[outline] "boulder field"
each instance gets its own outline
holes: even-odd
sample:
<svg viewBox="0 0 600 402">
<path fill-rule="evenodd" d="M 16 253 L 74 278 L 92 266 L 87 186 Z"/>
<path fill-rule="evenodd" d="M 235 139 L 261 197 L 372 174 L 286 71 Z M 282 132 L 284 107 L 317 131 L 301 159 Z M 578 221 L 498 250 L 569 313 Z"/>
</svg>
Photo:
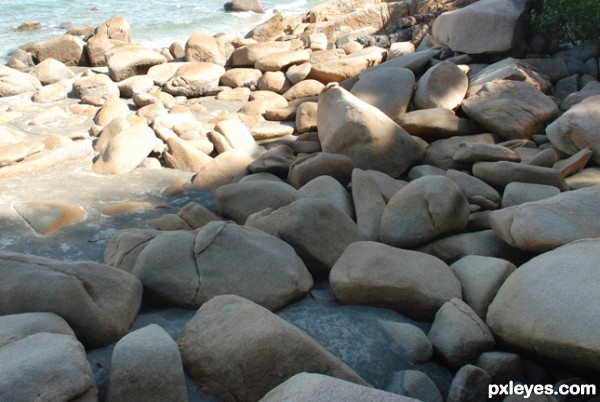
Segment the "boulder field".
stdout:
<svg viewBox="0 0 600 402">
<path fill-rule="evenodd" d="M 0 313 L 0 401 L 425 401 L 478 402 L 486 400 L 489 384 L 600 384 L 600 113 L 600 43 L 591 41 L 544 54 L 524 51 L 528 0 L 399 1 L 331 0 L 297 18 L 277 13 L 243 37 L 194 32 L 187 42 L 153 50 L 135 43 L 126 19 L 114 16 L 83 37 L 70 35 L 27 46 L 0 68 L 0 187 Z M 546 394 L 536 401 L 574 400 Z M 576 400 L 594 402 L 592 394 Z M 510 395 L 497 401 L 522 400 Z"/>
</svg>

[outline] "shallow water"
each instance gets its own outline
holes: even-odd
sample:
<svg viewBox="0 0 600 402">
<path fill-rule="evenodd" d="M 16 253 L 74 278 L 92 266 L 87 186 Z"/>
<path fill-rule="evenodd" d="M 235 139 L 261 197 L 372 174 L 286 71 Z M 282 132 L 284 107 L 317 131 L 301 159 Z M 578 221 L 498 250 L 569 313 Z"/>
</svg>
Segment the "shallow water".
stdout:
<svg viewBox="0 0 600 402">
<path fill-rule="evenodd" d="M 96 26 L 115 15 L 123 15 L 132 27 L 132 38 L 135 42 L 158 47 L 168 46 L 175 40 L 186 41 L 193 32 L 202 32 L 212 34 L 223 32 L 230 34 L 244 35 L 257 24 L 271 17 L 277 9 L 287 15 L 297 16 L 323 2 L 323 0 L 300 0 L 290 1 L 264 0 L 260 2 L 265 10 L 265 14 L 244 13 L 224 13 L 223 6 L 226 0 L 178 0 L 174 1 L 156 0 L 130 1 L 115 0 L 0 0 L 0 61 L 5 61 L 8 54 L 15 49 L 29 42 L 44 40 L 64 34 L 66 29 L 60 27 L 68 25 L 75 27 L 88 26 Z M 39 21 L 42 26 L 40 30 L 25 32 L 14 31 L 20 24 L 29 21 Z"/>
</svg>

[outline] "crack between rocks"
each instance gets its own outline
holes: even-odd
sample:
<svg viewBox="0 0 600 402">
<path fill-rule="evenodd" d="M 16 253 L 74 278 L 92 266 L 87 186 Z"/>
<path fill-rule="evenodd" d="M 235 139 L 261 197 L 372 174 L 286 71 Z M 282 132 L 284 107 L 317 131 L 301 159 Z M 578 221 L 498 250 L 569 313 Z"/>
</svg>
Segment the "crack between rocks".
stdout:
<svg viewBox="0 0 600 402">
<path fill-rule="evenodd" d="M 464 310 L 461 305 L 460 307 L 457 303 L 453 303 L 457 309 L 477 325 L 478 329 L 479 327 L 481 331 L 484 335 L 490 332 L 488 327 L 487 326 L 483 327 L 480 325 L 481 323 L 475 319 L 469 314 L 468 315 L 468 310 Z"/>
<path fill-rule="evenodd" d="M 201 254 L 206 250 L 213 244 L 215 243 L 218 238 L 225 229 L 229 224 L 229 222 L 226 222 L 219 231 L 215 235 L 211 241 L 203 248 L 199 250 L 192 249 L 192 255 L 197 275 L 198 281 L 198 285 L 194 297 L 193 301 L 197 303 L 201 290 L 200 271 L 196 257 Z"/>
<path fill-rule="evenodd" d="M 146 245 L 156 237 L 156 236 L 150 239 L 143 241 L 137 244 L 128 251 L 127 252 L 123 254 L 122 259 L 121 257 L 118 261 L 118 264 L 121 265 L 126 258 L 136 249 L 142 245 Z M 137 262 L 137 257 L 136 260 Z"/>
</svg>

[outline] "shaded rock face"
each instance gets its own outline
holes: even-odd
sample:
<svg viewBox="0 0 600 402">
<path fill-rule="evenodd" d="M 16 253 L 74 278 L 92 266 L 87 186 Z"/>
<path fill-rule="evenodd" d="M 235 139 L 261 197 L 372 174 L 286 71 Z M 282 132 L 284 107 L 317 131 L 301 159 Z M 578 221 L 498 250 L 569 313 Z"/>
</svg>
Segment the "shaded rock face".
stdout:
<svg viewBox="0 0 600 402">
<path fill-rule="evenodd" d="M 0 268 L 4 279 L 1 284 L 0 313 L 5 314 L 40 311 L 54 312 L 66 320 L 83 343 L 90 346 L 99 346 L 108 344 L 118 339 L 128 331 L 137 315 L 141 303 L 142 289 L 141 283 L 130 274 L 105 265 L 89 262 L 73 262 L 67 263 L 45 258 L 6 252 L 1 252 L 0 257 Z"/>
<path fill-rule="evenodd" d="M 202 386 L 204 391 L 225 401 L 256 401 L 273 388 L 294 375 L 303 372 L 321 373 L 363 385 L 368 384 L 352 370 L 302 331 L 261 307 L 245 299 L 236 296 L 227 295 L 216 297 L 206 303 L 186 325 L 179 339 L 178 344 L 186 371 Z M 239 369 L 231 371 L 232 364 Z"/>
<path fill-rule="evenodd" d="M 420 157 L 425 150 L 410 135 L 395 123 L 386 115 L 378 109 L 360 100 L 339 86 L 334 86 L 323 92 L 319 98 L 318 115 L 318 129 L 323 151 L 343 154 L 349 156 L 355 168 L 379 170 L 393 177 L 398 177 Z"/>
<path fill-rule="evenodd" d="M 582 368 L 596 374 L 598 370 L 597 362 L 600 349 L 597 338 L 598 312 L 595 305 L 589 300 L 597 300 L 599 296 L 597 284 L 599 272 L 597 268 L 599 239 L 585 239 L 570 243 L 534 258 L 517 269 L 505 282 L 494 299 L 488 310 L 487 322 L 495 336 L 508 344 L 539 356 L 553 360 L 565 366 Z M 568 317 L 569 325 L 565 325 L 565 317 Z"/>
</svg>

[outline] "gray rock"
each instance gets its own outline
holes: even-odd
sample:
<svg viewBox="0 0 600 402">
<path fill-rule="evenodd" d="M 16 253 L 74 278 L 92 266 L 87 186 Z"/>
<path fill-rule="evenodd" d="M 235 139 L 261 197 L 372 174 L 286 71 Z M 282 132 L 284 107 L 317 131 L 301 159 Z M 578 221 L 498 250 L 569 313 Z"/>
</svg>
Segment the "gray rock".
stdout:
<svg viewBox="0 0 600 402">
<path fill-rule="evenodd" d="M 418 80 L 413 100 L 414 105 L 418 109 L 441 108 L 453 110 L 459 106 L 465 97 L 469 85 L 469 81 L 465 72 L 455 64 L 451 62 L 444 61 L 427 70 Z"/>
<path fill-rule="evenodd" d="M 298 191 L 299 196 L 303 198 L 316 198 L 325 200 L 330 202 L 337 207 L 345 212 L 350 218 L 354 219 L 355 215 L 355 209 L 352 196 L 348 192 L 344 186 L 337 180 L 330 176 L 324 175 L 313 179 L 301 187 Z"/>
<path fill-rule="evenodd" d="M 409 182 L 427 176 L 446 176 L 446 170 L 432 165 L 417 165 L 412 167 L 406 176 Z"/>
<path fill-rule="evenodd" d="M 468 364 L 458 370 L 452 382 L 446 402 L 479 402 L 488 399 L 489 385 L 491 384 L 492 380 L 489 374 L 484 370 L 476 366 Z"/>
<path fill-rule="evenodd" d="M 323 92 L 319 98 L 318 117 L 318 131 L 323 150 L 327 152 L 344 154 L 350 157 L 355 168 L 379 170 L 393 177 L 398 177 L 420 157 L 424 151 L 422 145 L 417 142 L 404 130 L 378 109 L 357 98 L 339 86 L 334 86 Z"/>
<path fill-rule="evenodd" d="M 511 381 L 523 381 L 524 377 L 523 365 L 520 356 L 514 353 L 495 351 L 482 353 L 477 360 L 477 365 L 486 371 L 492 378 L 492 383 L 497 384 L 507 384 Z"/>
<path fill-rule="evenodd" d="M 280 238 L 292 246 L 314 276 L 327 276 L 331 268 L 349 244 L 363 239 L 362 234 L 357 226 L 348 215 L 328 201 L 312 198 L 303 198 L 276 210 L 267 209 L 252 215 L 246 220 L 246 225 L 257 228 Z"/>
<path fill-rule="evenodd" d="M 357 383 L 361 385 L 368 385 L 356 373 L 305 333 L 263 308 L 241 297 L 229 295 L 215 297 L 201 307 L 193 318 L 186 324 L 180 337 L 178 343 L 185 369 L 195 381 L 199 382 L 205 392 L 225 401 L 256 401 L 275 387 L 296 374 L 303 372 L 321 373 Z"/>
<path fill-rule="evenodd" d="M 49 333 L 37 333 L 18 340 L 0 349 L 0 399 L 4 401 L 49 401 L 66 402 L 70 401 L 91 402 L 98 400 L 98 393 L 90 365 L 86 359 L 85 351 L 82 345 L 73 337 L 68 335 Z"/>
<path fill-rule="evenodd" d="M 142 284 L 129 273 L 101 264 L 83 261 L 65 262 L 29 255 L 7 252 L 1 252 L 0 257 L 0 270 L 3 279 L 0 284 L 0 313 L 4 315 L 9 314 L 40 311 L 56 313 L 66 320 L 83 343 L 89 346 L 98 346 L 111 343 L 123 336 L 130 328 L 139 310 L 142 294 Z"/>
<path fill-rule="evenodd" d="M 598 311 L 590 301 L 600 297 L 599 290 L 596 285 L 599 273 L 597 266 L 600 239 L 585 239 L 573 242 L 534 258 L 524 264 L 509 277 L 501 288 L 488 310 L 487 322 L 495 336 L 502 342 L 538 356 L 556 361 L 563 367 L 575 367 L 597 374 L 597 364 L 600 348 L 597 338 Z"/>
<path fill-rule="evenodd" d="M 314 373 L 301 373 L 292 377 L 266 394 L 259 402 L 276 402 L 283 401 L 310 402 L 314 401 L 325 402 L 336 402 L 341 400 L 349 402 L 360 402 L 368 400 L 372 401 L 391 402 L 418 402 L 415 399 L 398 395 L 391 393 L 333 378 L 328 376 Z"/>
<path fill-rule="evenodd" d="M 322 175 L 327 175 L 332 177 L 339 181 L 344 187 L 350 182 L 353 166 L 352 160 L 347 156 L 343 154 L 339 154 L 324 152 L 319 152 L 298 157 L 289 167 L 288 181 L 296 188 L 300 188 L 313 179 Z"/>
<path fill-rule="evenodd" d="M 460 297 L 460 284 L 446 264 L 434 257 L 414 251 L 400 249 L 374 242 L 362 241 L 350 244 L 332 268 L 329 278 L 333 293 L 342 303 L 378 306 L 391 308 L 414 319 L 423 320 L 431 319 L 442 304 L 454 297 Z"/>
<path fill-rule="evenodd" d="M 561 192 L 557 187 L 546 185 L 533 183 L 511 182 L 505 187 L 502 198 L 502 208 L 518 205 L 533 201 L 537 201 L 552 197 L 561 193 Z"/>
<path fill-rule="evenodd" d="M 175 401 L 188 402 L 188 397 L 182 363 L 177 344 L 159 325 L 153 324 L 132 332 L 121 339 L 115 346 L 112 354 L 110 378 L 106 401 L 110 402 L 161 401 Z"/>
<path fill-rule="evenodd" d="M 545 93 L 551 88 L 551 84 L 546 77 L 538 72 L 535 67 L 521 60 L 509 57 L 490 65 L 475 73 L 470 75 L 469 84 L 470 84 L 469 93 L 474 93 L 484 84 L 489 83 L 495 80 L 504 80 L 521 81 L 529 84 Z"/>
<path fill-rule="evenodd" d="M 283 178 L 287 178 L 290 166 L 295 159 L 296 158 L 293 151 L 289 146 L 281 144 L 269 149 L 248 166 L 249 170 L 254 173 L 258 173 L 267 172 Z"/>
<path fill-rule="evenodd" d="M 497 144 L 490 144 L 465 142 L 460 144 L 453 156 L 453 160 L 460 162 L 473 163 L 481 161 L 487 161 L 491 162 L 498 161 L 504 161 L 519 162 L 522 160 L 515 151 Z"/>
<path fill-rule="evenodd" d="M 266 181 L 255 181 L 253 182 L 235 183 L 222 186 L 217 189 L 215 193 L 218 211 L 221 216 L 226 219 L 231 219 L 240 224 L 244 224 L 249 216 L 254 213 L 259 212 L 267 208 L 277 209 L 287 205 L 297 200 L 300 196 L 297 190 L 288 184 L 282 182 Z"/>
<path fill-rule="evenodd" d="M 393 120 L 395 120 L 404 114 L 407 110 L 413 96 L 415 85 L 415 76 L 413 72 L 404 68 L 381 68 L 366 74 L 361 75 L 359 81 L 353 85 L 350 91 L 354 96 L 371 105 L 376 107 Z"/>
<path fill-rule="evenodd" d="M 600 118 L 596 112 L 600 103 L 600 96 L 592 96 L 582 101 L 574 106 L 553 122 L 546 129 L 546 133 L 549 139 L 557 149 L 571 156 L 583 148 L 589 148 L 594 152 L 592 159 L 595 163 L 600 163 L 600 143 L 597 138 L 596 134 L 600 125 Z"/>
<path fill-rule="evenodd" d="M 446 172 L 446 176 L 452 180 L 461 190 L 470 204 L 478 205 L 483 209 L 496 209 L 500 205 L 501 197 L 499 193 L 492 187 L 481 180 L 466 173 L 451 169 Z"/>
<path fill-rule="evenodd" d="M 432 358 L 433 352 L 433 348 L 431 342 L 425 333 L 417 326 L 407 323 L 402 323 L 386 321 L 381 323 L 386 331 L 400 347 L 407 356 L 410 362 L 417 364 L 427 362 Z"/>
<path fill-rule="evenodd" d="M 132 271 L 144 284 L 147 292 L 146 296 L 158 303 L 196 309 L 211 298 L 221 294 L 235 294 L 245 297 L 270 309 L 276 310 L 304 296 L 312 286 L 312 278 L 303 263 L 290 246 L 276 237 L 250 227 L 240 226 L 230 222 L 215 221 L 205 225 L 196 233 L 189 231 L 164 232 L 151 240 L 139 254 Z"/>
<path fill-rule="evenodd" d="M 395 373 L 391 382 L 386 389 L 387 391 L 417 399 L 424 402 L 443 402 L 443 398 L 433 381 L 423 372 L 415 370 L 406 370 Z"/>
<path fill-rule="evenodd" d="M 110 239 L 104 251 L 104 263 L 127 272 L 131 272 L 138 255 L 149 242 L 161 232 L 156 230 L 136 229 L 126 229 L 118 232 Z"/>
<path fill-rule="evenodd" d="M 354 169 L 352 173 L 352 197 L 354 206 L 356 213 L 356 222 L 363 235 L 364 240 L 378 241 L 379 237 L 379 232 L 381 225 L 381 220 L 386 204 L 384 197 L 380 192 L 377 184 L 368 173 L 360 169 Z"/>
<path fill-rule="evenodd" d="M 475 54 L 503 52 L 511 50 L 522 36 L 524 31 L 524 22 L 522 16 L 528 11 L 528 2 L 523 0 L 512 0 L 508 2 L 501 0 L 484 0 L 453 11 L 445 12 L 433 22 L 432 33 L 434 38 L 437 43 L 448 46 L 455 51 L 464 53 Z"/>
<path fill-rule="evenodd" d="M 600 204 L 600 187 L 596 186 L 565 192 L 550 198 L 523 204 L 493 212 L 490 217 L 493 230 L 500 237 L 509 244 L 520 249 L 535 251 L 546 251 L 578 239 L 600 237 L 600 224 L 596 218 Z"/>
<path fill-rule="evenodd" d="M 475 134 L 481 132 L 482 128 L 472 120 L 458 117 L 452 110 L 441 108 L 434 108 L 430 109 L 415 110 L 404 114 L 393 120 L 410 134 L 424 139 L 428 141 L 433 141 L 438 139 Z"/>
<path fill-rule="evenodd" d="M 573 175 L 577 173 L 583 169 L 587 164 L 593 155 L 593 151 L 588 148 L 584 148 L 571 156 L 571 157 L 557 161 L 552 167 L 560 171 L 562 177 L 565 178 Z"/>
<path fill-rule="evenodd" d="M 386 206 L 381 220 L 380 239 L 384 243 L 398 247 L 411 247 L 423 244 L 434 239 L 440 235 L 463 229 L 468 220 L 469 212 L 467 199 L 453 181 L 443 176 L 426 176 L 411 182 L 395 194 Z"/>
<path fill-rule="evenodd" d="M 578 173 L 572 176 L 568 177 L 565 181 L 568 186 L 570 190 L 594 186 L 600 183 L 600 168 L 592 166 L 588 168 L 583 169 Z"/>
<path fill-rule="evenodd" d="M 498 258 L 473 255 L 468 255 L 453 263 L 450 267 L 461 284 L 463 299 L 483 321 L 485 320 L 489 306 L 501 286 L 509 275 L 516 269 L 515 265 L 509 262 Z"/>
<path fill-rule="evenodd" d="M 468 116 L 492 132 L 506 139 L 527 139 L 540 131 L 551 121 L 558 116 L 559 110 L 555 102 L 530 84 L 517 81 L 498 80 L 485 84 L 475 93 L 463 101 L 461 108 Z"/>
<path fill-rule="evenodd" d="M 52 313 L 38 312 L 26 313 L 0 316 L 0 348 L 25 337 L 41 332 L 68 335 L 76 337 L 73 331 L 65 320 L 56 314 Z"/>
<path fill-rule="evenodd" d="M 553 186 L 561 190 L 566 190 L 567 187 L 559 171 L 552 168 L 542 167 L 519 163 L 503 161 L 497 162 L 478 162 L 473 165 L 473 175 L 482 180 L 495 187 L 504 187 L 513 182 L 535 183 Z"/>
<path fill-rule="evenodd" d="M 427 148 L 424 162 L 444 169 L 459 168 L 463 166 L 460 163 L 454 160 L 454 156 L 462 144 L 467 142 L 472 143 L 474 142 L 484 144 L 494 144 L 495 140 L 493 134 L 478 134 L 472 135 L 455 136 L 450 138 L 438 140 L 430 144 Z"/>
<path fill-rule="evenodd" d="M 434 348 L 449 365 L 459 367 L 475 361 L 480 354 L 493 348 L 495 343 L 494 338 L 487 326 L 465 302 L 455 298 L 445 303 L 436 314 L 430 331 L 428 335 Z"/>
</svg>

